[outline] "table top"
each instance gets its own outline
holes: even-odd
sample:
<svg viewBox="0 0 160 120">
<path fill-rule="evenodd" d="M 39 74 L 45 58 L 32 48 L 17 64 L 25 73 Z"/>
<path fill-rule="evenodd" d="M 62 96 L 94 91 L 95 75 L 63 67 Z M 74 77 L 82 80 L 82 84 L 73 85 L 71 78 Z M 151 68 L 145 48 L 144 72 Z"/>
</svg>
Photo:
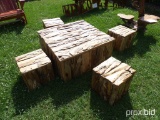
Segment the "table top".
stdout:
<svg viewBox="0 0 160 120">
<path fill-rule="evenodd" d="M 38 32 L 40 36 L 45 42 L 50 49 L 51 49 L 58 59 L 59 61 L 63 61 L 75 56 L 76 56 L 92 49 L 98 47 L 107 43 L 114 40 L 114 38 L 99 30 L 90 24 L 83 20 L 78 21 L 74 22 L 73 22 L 56 27 L 53 27 L 45 29 L 38 31 Z"/>
<path fill-rule="evenodd" d="M 139 18 L 139 20 L 140 20 L 149 24 L 152 24 L 158 22 L 159 19 L 160 21 L 160 17 L 153 15 L 145 14 L 145 15 Z"/>
<path fill-rule="evenodd" d="M 123 19 L 128 20 L 133 20 L 134 18 L 134 16 L 133 15 L 129 15 L 120 13 L 116 15 Z"/>
</svg>

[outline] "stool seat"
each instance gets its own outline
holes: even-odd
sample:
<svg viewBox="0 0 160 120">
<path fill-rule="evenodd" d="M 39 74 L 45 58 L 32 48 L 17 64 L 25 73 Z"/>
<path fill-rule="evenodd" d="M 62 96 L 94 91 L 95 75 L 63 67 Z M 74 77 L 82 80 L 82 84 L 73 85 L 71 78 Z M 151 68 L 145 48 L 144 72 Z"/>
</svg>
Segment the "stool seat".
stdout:
<svg viewBox="0 0 160 120">
<path fill-rule="evenodd" d="M 120 13 L 116 15 L 118 16 L 122 19 L 129 20 L 133 20 L 134 18 L 134 16 L 132 15 L 128 15 Z"/>
<path fill-rule="evenodd" d="M 154 15 L 150 15 L 146 14 L 144 16 L 139 18 L 139 20 L 140 20 L 148 24 L 152 24 L 158 22 L 158 21 L 160 18 L 160 17 Z"/>
<path fill-rule="evenodd" d="M 44 28 L 52 27 L 56 27 L 60 25 L 63 25 L 65 23 L 59 18 L 54 18 L 50 19 L 44 19 L 42 20 Z"/>
</svg>

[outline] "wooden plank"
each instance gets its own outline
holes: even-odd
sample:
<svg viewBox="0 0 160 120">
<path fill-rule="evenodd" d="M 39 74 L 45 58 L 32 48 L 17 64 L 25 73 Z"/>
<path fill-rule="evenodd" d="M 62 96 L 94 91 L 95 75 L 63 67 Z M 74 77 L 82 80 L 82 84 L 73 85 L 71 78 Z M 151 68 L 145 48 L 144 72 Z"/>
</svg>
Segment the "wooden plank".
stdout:
<svg viewBox="0 0 160 120">
<path fill-rule="evenodd" d="M 127 64 L 119 62 L 121 61 L 116 61 L 112 63 L 109 68 L 106 69 L 102 76 L 105 77 L 111 75 L 112 75 L 117 72 L 123 70 L 127 70 L 131 67 L 127 65 Z"/>
<path fill-rule="evenodd" d="M 83 54 L 82 55 L 82 59 L 81 72 L 84 73 L 90 70 L 91 70 L 91 52 L 90 51 Z"/>
<path fill-rule="evenodd" d="M 71 61 L 65 61 L 64 64 L 63 74 L 62 79 L 64 79 L 64 81 L 65 81 L 72 78 L 71 69 L 70 63 L 69 62 Z"/>
<path fill-rule="evenodd" d="M 20 8 L 19 5 L 19 1 L 17 0 L 1 0 L 0 3 L 0 14 L 1 12 L 0 17 L 0 21 L 3 21 L 16 18 L 23 18 L 25 23 L 27 23 L 27 22 L 24 11 L 23 12 L 23 7 Z"/>
<path fill-rule="evenodd" d="M 105 61 L 98 65 L 97 67 L 93 68 L 94 71 L 100 73 L 98 74 L 103 74 L 100 72 L 99 71 L 104 68 L 104 71 L 106 67 L 107 69 L 114 61 L 118 61 L 113 57 L 111 57 L 109 58 Z"/>
<path fill-rule="evenodd" d="M 39 49 L 37 50 L 36 50 L 32 52 L 27 53 L 19 56 L 15 58 L 17 62 L 23 61 L 29 59 L 34 58 L 36 54 L 37 55 L 40 55 L 44 52 L 40 49 Z"/>
<path fill-rule="evenodd" d="M 34 74 L 34 72 L 30 72 L 28 73 L 22 74 L 23 79 L 25 83 L 29 89 L 34 89 L 40 86 L 40 84 L 41 83 L 37 82 L 37 76 L 38 75 Z M 34 76 L 36 77 L 31 77 Z"/>
<path fill-rule="evenodd" d="M 99 86 L 100 82 L 99 84 L 100 75 L 98 73 L 94 72 L 93 72 L 92 76 L 92 80 L 91 84 L 92 88 L 93 89 L 97 92 L 99 93 Z"/>
<path fill-rule="evenodd" d="M 112 90 L 111 95 L 109 99 L 109 104 L 112 105 L 113 105 L 114 101 L 115 102 L 118 92 L 118 87 L 116 85 L 112 85 Z"/>
<path fill-rule="evenodd" d="M 49 59 L 45 57 L 47 56 L 44 54 L 40 54 L 42 55 L 34 56 L 36 57 L 29 59 L 24 60 L 26 61 L 22 60 L 24 61 L 20 61 L 19 60 L 18 65 L 20 68 L 31 65 L 31 64 L 35 64 L 39 62 L 40 58 L 41 60 L 45 60 L 46 63 L 49 62 Z"/>
</svg>

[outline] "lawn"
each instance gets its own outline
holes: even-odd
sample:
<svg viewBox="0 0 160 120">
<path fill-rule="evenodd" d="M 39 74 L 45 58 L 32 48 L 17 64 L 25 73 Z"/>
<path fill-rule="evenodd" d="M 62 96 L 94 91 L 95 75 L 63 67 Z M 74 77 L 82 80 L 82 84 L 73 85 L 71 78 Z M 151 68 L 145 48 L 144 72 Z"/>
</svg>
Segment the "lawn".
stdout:
<svg viewBox="0 0 160 120">
<path fill-rule="evenodd" d="M 19 22 L 12 24 L 8 24 L 0 27 L 0 99 L 0 119 L 9 120 L 11 119 L 16 120 L 22 119 L 31 120 L 45 119 L 56 120 L 102 120 L 126 120 L 130 119 L 141 120 L 159 120 L 160 118 L 160 62 L 160 22 L 147 26 L 145 33 L 141 32 L 138 33 L 133 40 L 133 46 L 123 52 L 113 52 L 113 56 L 118 59 L 132 66 L 137 72 L 134 77 L 128 93 L 119 101 L 115 105 L 111 106 L 101 98 L 92 90 L 90 85 L 91 81 L 92 73 L 90 72 L 76 78 L 66 83 L 59 78 L 57 78 L 46 85 L 39 88 L 33 91 L 28 92 L 15 61 L 15 57 L 20 55 L 40 48 L 39 39 L 37 32 L 38 30 L 43 29 L 42 23 L 42 19 L 49 18 L 60 17 L 66 23 L 83 19 L 102 31 L 105 32 L 110 28 L 123 23 L 117 16 L 117 13 L 134 14 L 136 19 L 138 15 L 136 11 L 128 8 L 118 8 L 114 9 L 110 6 L 108 10 L 102 9 L 94 10 L 82 15 L 73 17 L 64 17 L 62 10 L 62 5 L 72 3 L 72 0 L 28 0 L 25 5 L 24 8 L 28 22 L 25 26 Z M 129 110 L 155 110 L 155 116 L 135 115 L 130 115 L 126 117 L 126 111 Z M 160 10 L 155 14 L 160 16 Z"/>
</svg>

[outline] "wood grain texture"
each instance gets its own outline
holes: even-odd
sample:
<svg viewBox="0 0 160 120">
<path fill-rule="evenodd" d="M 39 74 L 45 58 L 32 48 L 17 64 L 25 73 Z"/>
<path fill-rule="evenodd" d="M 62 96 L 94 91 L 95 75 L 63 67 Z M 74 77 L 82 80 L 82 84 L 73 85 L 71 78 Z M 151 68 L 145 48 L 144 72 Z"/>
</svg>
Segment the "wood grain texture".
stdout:
<svg viewBox="0 0 160 120">
<path fill-rule="evenodd" d="M 56 28 L 50 28 L 38 31 L 40 37 L 40 41 L 42 48 L 49 57 L 50 57 L 54 64 L 56 69 L 64 80 L 68 80 L 90 70 L 97 65 L 112 55 L 114 39 L 115 38 L 111 37 L 105 33 L 100 31 L 96 28 L 83 20 L 79 21 L 78 21 L 62 25 Z"/>
<path fill-rule="evenodd" d="M 24 3 L 23 1 L 15 0 L 0 0 L 0 21 L 3 21 L 13 19 L 21 19 L 19 18 L 23 19 L 23 22 L 26 23 L 27 23 L 27 21 L 23 8 Z"/>
<path fill-rule="evenodd" d="M 145 29 L 148 24 L 153 24 L 158 22 L 159 19 L 160 21 L 160 17 L 154 15 L 144 14 L 144 16 L 139 17 L 138 22 L 138 28 Z"/>
<path fill-rule="evenodd" d="M 129 88 L 131 81 L 136 71 L 130 66 L 125 63 L 122 63 L 122 62 L 118 60 L 113 57 L 110 57 L 110 58 L 98 65 L 97 67 L 93 68 L 92 84 L 92 88 L 97 92 L 106 100 L 108 100 L 111 105 L 116 101 L 121 98 L 121 96 L 127 92 Z"/>
<path fill-rule="evenodd" d="M 114 48 L 119 51 L 121 51 L 125 50 L 125 49 L 130 47 L 132 44 L 132 40 L 135 35 L 136 31 L 121 25 L 117 26 L 108 30 L 108 34 L 113 37 L 115 38 L 115 44 Z"/>
<path fill-rule="evenodd" d="M 129 15 L 120 13 L 116 15 L 119 16 L 121 19 L 130 20 L 134 19 L 134 16 L 133 15 Z"/>
<path fill-rule="evenodd" d="M 50 19 L 44 19 L 42 20 L 44 28 L 55 27 L 60 26 L 58 25 L 63 25 L 65 23 L 59 18 L 54 18 Z"/>
<path fill-rule="evenodd" d="M 54 76 L 53 70 L 52 66 L 51 61 L 44 52 L 40 49 L 33 51 L 19 56 L 15 58 L 18 66 L 22 75 L 23 78 L 25 82 L 29 89 L 34 89 L 42 84 L 44 84 L 51 80 L 53 80 Z"/>
</svg>

